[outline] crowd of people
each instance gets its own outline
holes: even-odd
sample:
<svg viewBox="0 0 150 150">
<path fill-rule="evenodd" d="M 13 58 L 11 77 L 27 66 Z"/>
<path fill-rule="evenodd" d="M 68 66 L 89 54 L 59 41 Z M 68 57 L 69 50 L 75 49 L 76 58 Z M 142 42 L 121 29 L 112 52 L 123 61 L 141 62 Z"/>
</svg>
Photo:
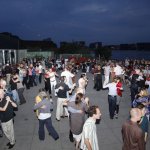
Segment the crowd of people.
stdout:
<svg viewBox="0 0 150 150">
<path fill-rule="evenodd" d="M 108 107 L 110 119 L 118 119 L 119 115 L 119 107 L 122 97 L 124 89 L 124 84 L 130 88 L 131 100 L 131 108 L 130 115 L 122 126 L 123 150 L 130 150 L 135 149 L 144 150 L 147 139 L 150 114 L 150 61 L 138 60 L 131 60 L 127 59 L 123 61 L 109 60 L 103 60 L 87 59 L 86 61 L 78 63 L 73 58 L 67 62 L 62 61 L 61 67 L 58 68 L 55 59 L 43 60 L 38 60 L 34 59 L 30 61 L 24 60 L 20 63 L 13 66 L 11 64 L 7 64 L 1 68 L 0 91 L 0 120 L 1 124 L 0 129 L 1 132 L 0 137 L 4 133 L 10 142 L 7 143 L 8 149 L 13 148 L 16 142 L 14 133 L 13 124 L 14 111 L 21 105 L 27 103 L 26 98 L 24 95 L 24 89 L 29 90 L 35 86 L 39 86 L 39 91 L 37 95 L 35 95 L 35 104 L 33 108 L 39 122 L 39 140 L 45 140 L 45 134 L 44 127 L 45 125 L 50 136 L 55 140 L 59 140 L 59 135 L 52 123 L 51 117 L 53 109 L 53 95 L 57 98 L 56 112 L 55 117 L 57 121 L 61 121 L 62 118 L 67 117 L 69 121 L 69 133 L 70 141 L 75 142 L 75 149 L 90 150 L 99 150 L 96 128 L 96 123 L 101 117 L 100 107 L 95 105 L 91 105 L 90 100 L 87 95 L 88 91 L 87 90 L 88 83 L 89 79 L 87 73 L 93 74 L 93 90 L 97 91 L 108 89 Z M 76 78 L 76 73 L 80 74 L 80 79 Z M 42 86 L 44 82 L 44 89 Z"/>
</svg>

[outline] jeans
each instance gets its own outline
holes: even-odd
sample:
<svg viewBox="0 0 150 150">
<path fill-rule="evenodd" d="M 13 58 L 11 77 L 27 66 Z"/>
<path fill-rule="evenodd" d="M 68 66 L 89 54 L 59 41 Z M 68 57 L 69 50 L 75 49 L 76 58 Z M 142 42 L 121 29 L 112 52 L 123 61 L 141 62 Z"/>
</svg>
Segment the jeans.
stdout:
<svg viewBox="0 0 150 150">
<path fill-rule="evenodd" d="M 20 102 L 19 96 L 17 90 L 12 90 L 12 92 L 13 100 L 19 104 Z"/>
<path fill-rule="evenodd" d="M 40 73 L 39 76 L 39 83 L 43 82 L 42 81 L 42 73 Z"/>
<path fill-rule="evenodd" d="M 39 76 L 38 73 L 35 77 L 36 84 L 39 84 Z"/>
<path fill-rule="evenodd" d="M 26 102 L 25 98 L 23 94 L 24 90 L 24 86 L 23 88 L 19 88 L 18 91 L 18 95 L 20 100 L 20 104 L 22 104 Z"/>
<path fill-rule="evenodd" d="M 58 135 L 58 134 L 54 128 L 52 124 L 51 118 L 46 118 L 48 119 L 40 120 L 39 118 L 39 138 L 40 140 L 44 140 L 45 138 L 45 134 L 44 125 L 46 125 L 46 127 L 49 133 L 53 138 L 54 139 L 56 140 L 59 136 Z"/>
<path fill-rule="evenodd" d="M 135 98 L 136 94 L 138 94 L 138 86 L 134 85 L 131 85 L 130 89 L 131 93 L 131 105 L 133 108 L 133 104 L 132 104 Z"/>
<path fill-rule="evenodd" d="M 110 117 L 112 119 L 113 119 L 116 108 L 116 103 L 117 97 L 115 96 L 108 95 L 109 111 Z"/>
</svg>

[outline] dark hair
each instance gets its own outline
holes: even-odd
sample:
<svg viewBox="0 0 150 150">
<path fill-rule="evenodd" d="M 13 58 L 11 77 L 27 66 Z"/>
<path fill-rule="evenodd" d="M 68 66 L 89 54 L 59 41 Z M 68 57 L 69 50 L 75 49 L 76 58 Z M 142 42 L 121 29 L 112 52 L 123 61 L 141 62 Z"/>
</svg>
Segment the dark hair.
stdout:
<svg viewBox="0 0 150 150">
<path fill-rule="evenodd" d="M 80 78 L 81 76 L 81 78 L 85 77 L 85 74 L 81 74 Z"/>
<path fill-rule="evenodd" d="M 96 109 L 100 107 L 94 105 L 92 106 L 90 106 L 88 110 L 88 116 L 91 117 L 95 114 L 97 113 L 96 110 Z"/>
<path fill-rule="evenodd" d="M 83 94 L 81 93 L 79 93 L 76 95 L 75 102 L 76 105 L 82 102 L 81 98 L 82 99 L 83 98 Z"/>
<path fill-rule="evenodd" d="M 61 82 L 64 82 L 66 77 L 67 76 L 61 76 L 60 79 Z"/>
<path fill-rule="evenodd" d="M 141 110 L 146 107 L 141 103 L 142 104 L 138 104 L 136 108 L 140 109 Z"/>
<path fill-rule="evenodd" d="M 120 81 L 121 83 L 122 81 L 121 77 L 117 76 L 116 79 Z"/>
</svg>

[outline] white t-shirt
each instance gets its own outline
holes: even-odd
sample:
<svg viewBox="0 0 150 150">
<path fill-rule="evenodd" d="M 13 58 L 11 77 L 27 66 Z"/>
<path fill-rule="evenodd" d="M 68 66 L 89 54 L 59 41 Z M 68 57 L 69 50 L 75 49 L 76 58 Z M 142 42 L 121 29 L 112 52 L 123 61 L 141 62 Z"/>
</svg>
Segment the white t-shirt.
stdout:
<svg viewBox="0 0 150 150">
<path fill-rule="evenodd" d="M 66 70 L 62 72 L 61 75 L 61 76 L 65 76 L 66 78 L 66 82 L 65 82 L 69 87 L 70 88 L 72 89 L 73 88 L 73 84 L 72 79 L 74 77 L 74 73 L 73 75 L 70 71 Z"/>
<path fill-rule="evenodd" d="M 42 69 L 43 69 L 42 65 L 39 65 L 39 73 L 42 73 Z"/>
<path fill-rule="evenodd" d="M 115 75 L 117 76 L 118 74 L 118 76 L 123 74 L 123 70 L 118 64 L 114 69 Z"/>
<path fill-rule="evenodd" d="M 117 86 L 116 88 L 117 83 L 114 82 L 106 84 L 105 83 L 104 81 L 103 88 L 109 88 L 109 90 L 108 95 L 115 96 L 117 95 Z"/>
<path fill-rule="evenodd" d="M 56 81 L 55 72 L 49 72 L 50 80 L 51 82 Z"/>
<path fill-rule="evenodd" d="M 51 117 L 51 114 L 49 113 L 40 113 L 38 117 L 38 119 L 43 120 L 47 119 Z"/>
<path fill-rule="evenodd" d="M 92 150 L 99 150 L 98 140 L 97 138 L 96 127 L 95 122 L 92 117 L 89 117 L 84 124 L 82 134 L 81 142 L 81 146 L 80 146 L 82 150 L 87 150 L 87 148 L 84 141 L 86 140 L 84 139 L 89 139 L 90 145 L 91 143 Z"/>
<path fill-rule="evenodd" d="M 110 66 L 105 66 L 103 67 L 105 76 L 109 76 L 110 74 Z"/>
<path fill-rule="evenodd" d="M 86 81 L 82 78 L 81 78 L 78 80 L 79 88 L 84 89 L 85 89 L 86 83 Z"/>
</svg>

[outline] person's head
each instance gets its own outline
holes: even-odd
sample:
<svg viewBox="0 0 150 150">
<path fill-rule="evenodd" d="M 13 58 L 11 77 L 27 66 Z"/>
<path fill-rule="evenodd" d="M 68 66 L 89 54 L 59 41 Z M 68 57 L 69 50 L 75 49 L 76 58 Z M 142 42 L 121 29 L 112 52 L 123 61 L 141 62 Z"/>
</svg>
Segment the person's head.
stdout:
<svg viewBox="0 0 150 150">
<path fill-rule="evenodd" d="M 3 89 L 7 88 L 6 87 L 6 81 L 3 79 L 1 79 L 0 82 L 0 87 Z"/>
<path fill-rule="evenodd" d="M 138 108 L 132 108 L 130 111 L 131 120 L 135 122 L 137 122 L 141 120 L 142 114 L 140 109 Z"/>
<path fill-rule="evenodd" d="M 49 72 L 53 72 L 52 67 L 51 69 L 50 67 Z"/>
<path fill-rule="evenodd" d="M 41 99 L 42 101 L 43 99 L 48 97 L 45 91 L 42 91 L 38 94 Z"/>
<path fill-rule="evenodd" d="M 61 82 L 65 82 L 66 78 L 66 76 L 61 76 L 60 79 Z"/>
<path fill-rule="evenodd" d="M 138 106 L 137 104 L 137 108 L 141 110 L 142 116 L 144 116 L 146 112 L 146 109 L 144 105 L 143 104 L 139 104 Z"/>
<path fill-rule="evenodd" d="M 85 74 L 82 73 L 80 77 L 81 78 L 85 77 Z"/>
<path fill-rule="evenodd" d="M 111 64 L 108 62 L 107 61 L 106 66 L 109 66 Z"/>
<path fill-rule="evenodd" d="M 117 77 L 114 77 L 113 82 L 117 83 Z"/>
<path fill-rule="evenodd" d="M 90 118 L 91 117 L 96 120 L 96 119 L 100 119 L 101 115 L 101 113 L 99 107 L 94 105 L 95 106 L 90 106 L 88 110 L 88 114 Z"/>
<path fill-rule="evenodd" d="M 12 75 L 13 80 L 17 80 L 18 78 L 18 74 L 16 72 L 14 75 L 13 73 L 13 77 Z"/>
<path fill-rule="evenodd" d="M 3 99 L 5 94 L 4 90 L 2 89 L 0 89 L 0 99 Z"/>
<path fill-rule="evenodd" d="M 138 95 L 142 97 L 148 96 L 148 92 L 146 88 L 144 87 L 142 88 L 141 88 Z"/>
<path fill-rule="evenodd" d="M 67 64 L 64 69 L 65 71 L 69 70 L 69 66 Z"/>
<path fill-rule="evenodd" d="M 99 64 L 97 67 L 98 70 L 101 70 L 101 66 Z"/>
<path fill-rule="evenodd" d="M 121 78 L 119 76 L 117 77 L 116 78 L 117 82 L 121 82 Z"/>
<path fill-rule="evenodd" d="M 20 65 L 20 68 L 23 68 L 24 66 L 22 62 Z"/>
<path fill-rule="evenodd" d="M 33 68 L 33 64 L 29 64 L 31 65 L 28 67 Z"/>
<path fill-rule="evenodd" d="M 82 102 L 83 94 L 82 93 L 78 93 L 76 96 L 75 101 L 76 106 L 77 105 L 81 103 Z"/>
<path fill-rule="evenodd" d="M 140 69 L 135 69 L 135 73 L 139 75 L 140 73 Z"/>
</svg>

